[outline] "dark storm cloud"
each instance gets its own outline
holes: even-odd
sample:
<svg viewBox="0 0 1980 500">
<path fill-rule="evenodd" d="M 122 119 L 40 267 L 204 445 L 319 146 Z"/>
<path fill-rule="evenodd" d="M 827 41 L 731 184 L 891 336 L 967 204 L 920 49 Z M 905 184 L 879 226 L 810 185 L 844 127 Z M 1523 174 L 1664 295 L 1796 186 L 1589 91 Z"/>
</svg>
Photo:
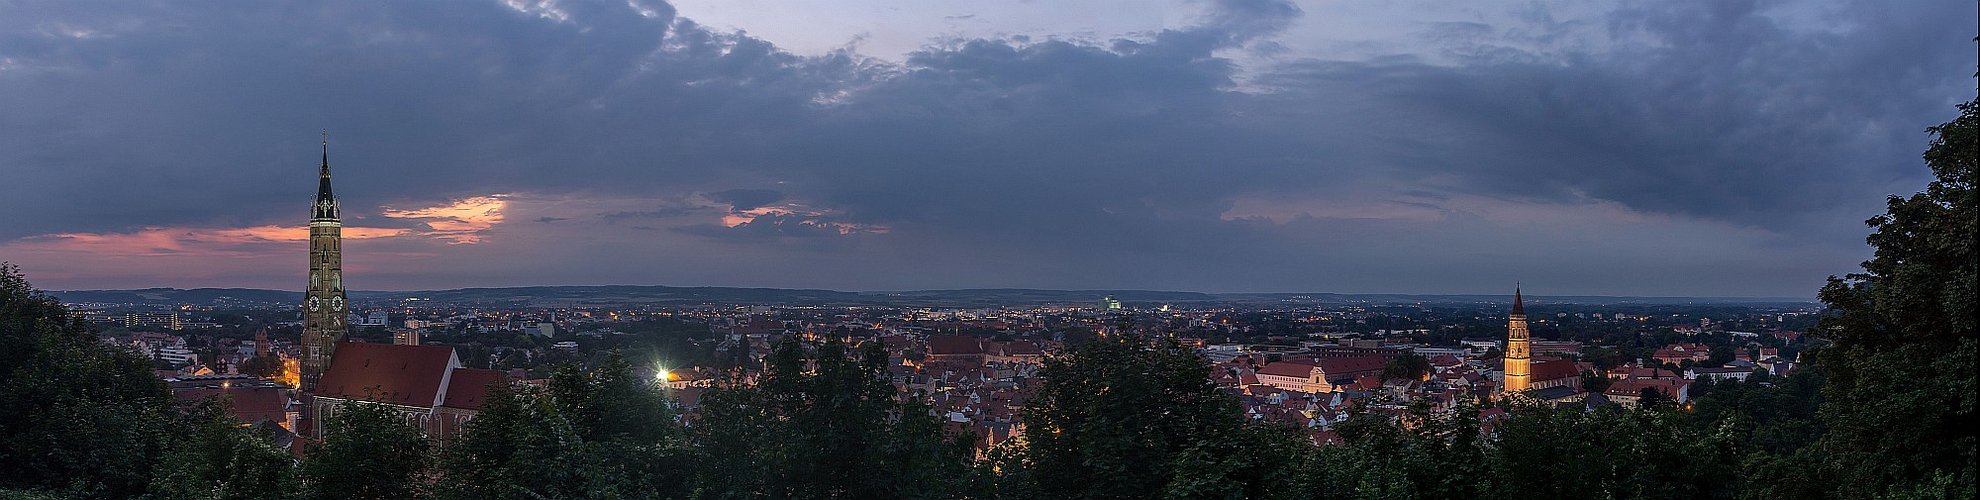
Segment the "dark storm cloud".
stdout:
<svg viewBox="0 0 1980 500">
<path fill-rule="evenodd" d="M 635 211 L 620 211 L 601 213 L 599 217 L 608 222 L 613 222 L 632 219 L 649 219 L 678 217 L 708 211 L 703 209 L 683 207 L 664 207 L 653 210 Z"/>
<path fill-rule="evenodd" d="M 119 231 L 148 226 L 240 226 L 293 223 L 312 185 L 314 130 L 329 127 L 346 211 L 361 217 L 377 206 L 420 206 L 493 193 L 542 193 L 570 199 L 702 196 L 724 208 L 666 203 L 525 218 L 568 227 L 635 219 L 679 237 L 792 251 L 831 249 L 967 256 L 955 276 L 1016 276 L 1003 284 L 1292 290 L 1329 274 L 1321 251 L 1375 270 L 1411 267 L 1402 256 L 1486 265 L 1458 247 L 1498 245 L 1487 232 L 1456 231 L 1477 199 L 1563 206 L 1610 203 L 1640 213 L 1760 229 L 1763 239 L 1816 226 L 1823 257 L 1860 246 L 1853 226 L 1889 191 L 1916 189 L 1921 128 L 1949 116 L 1949 104 L 1972 94 L 1972 5 L 1950 2 L 1844 5 L 1833 11 L 1743 2 L 1631 3 L 1596 25 L 1560 22 L 1534 7 L 1515 25 L 1458 23 L 1429 26 L 1434 52 L 1353 61 L 1269 59 L 1240 68 L 1237 56 L 1284 54 L 1272 37 L 1305 14 L 1284 1 L 1217 1 L 1195 25 L 1116 39 L 942 39 L 896 63 L 847 51 L 798 57 L 752 36 L 707 30 L 660 2 L 459 3 L 139 4 L 112 10 L 60 2 L 0 6 L 0 166 L 10 178 L 0 211 L 35 216 L 0 218 L 0 242 L 50 233 Z M 1296 213 L 1296 220 L 1231 217 L 1241 207 L 1313 211 L 1285 200 L 1337 201 L 1342 215 Z M 855 282 L 892 263 L 877 257 L 868 267 L 833 270 L 842 287 L 946 286 L 938 283 Z M 1265 284 L 1244 281 L 1259 261 L 1312 267 Z M 1447 253 L 1362 252 L 1394 239 Z M 1444 223 L 1381 223 L 1397 210 L 1434 214 Z M 1796 16 L 1842 21 L 1810 28 L 1779 20 Z M 1143 281 L 1150 267 L 1172 269 L 1173 281 Z M 1609 261 L 1593 256 L 1559 255 L 1565 266 Z M 761 273 L 828 272 L 766 267 Z"/>
<path fill-rule="evenodd" d="M 730 204 L 733 210 L 749 210 L 782 201 L 787 197 L 780 191 L 766 189 L 733 189 L 714 192 L 707 195 L 709 199 L 717 202 Z"/>
<path fill-rule="evenodd" d="M 1839 33 L 1800 33 L 1778 24 L 1752 2 L 1672 3 L 1623 10 L 1611 19 L 1612 36 L 1640 42 L 1603 55 L 1573 48 L 1555 57 L 1492 45 L 1490 34 L 1472 33 L 1455 50 L 1471 55 L 1464 66 L 1439 65 L 1411 59 L 1302 63 L 1270 76 L 1269 83 L 1286 91 L 1270 100 L 1292 107 L 1337 96 L 1354 96 L 1373 110 L 1362 123 L 1372 134 L 1406 138 L 1417 151 L 1390 157 L 1402 169 L 1458 175 L 1472 188 L 1561 200 L 1591 198 L 1617 201 L 1642 211 L 1696 216 L 1780 229 L 1796 229 L 1799 214 L 1824 211 L 1840 204 L 1875 207 L 1877 188 L 1916 184 L 1925 172 L 1914 161 L 1924 139 L 1920 126 L 1942 118 L 1952 103 L 1971 96 L 1972 47 L 1948 43 L 1971 32 L 1969 21 L 1924 3 L 1858 5 L 1846 16 L 1855 24 Z"/>
<path fill-rule="evenodd" d="M 675 227 L 676 232 L 733 241 L 757 241 L 790 237 L 803 238 L 813 238 L 843 235 L 840 230 L 818 217 L 795 215 L 764 215 L 733 226 L 726 226 L 718 224 L 695 224 Z"/>
<path fill-rule="evenodd" d="M 811 93 L 833 87 L 832 60 L 800 60 L 753 38 L 702 31 L 659 3 L 638 11 L 623 3 L 569 2 L 550 19 L 489 4 L 254 4 L 204 7 L 175 4 L 97 11 L 66 3 L 24 5 L 0 19 L 0 54 L 11 67 L 0 76 L 2 160 L 24 186 L 5 208 L 64 207 L 33 218 L 11 218 L 0 226 L 0 237 L 149 225 L 280 220 L 309 189 L 294 182 L 313 168 L 313 130 L 327 127 L 333 132 L 333 157 L 348 206 L 400 204 L 522 188 L 575 191 L 620 190 L 622 186 L 706 182 L 720 169 L 708 164 L 736 143 L 710 144 L 710 137 L 742 139 L 801 113 Z"/>
</svg>

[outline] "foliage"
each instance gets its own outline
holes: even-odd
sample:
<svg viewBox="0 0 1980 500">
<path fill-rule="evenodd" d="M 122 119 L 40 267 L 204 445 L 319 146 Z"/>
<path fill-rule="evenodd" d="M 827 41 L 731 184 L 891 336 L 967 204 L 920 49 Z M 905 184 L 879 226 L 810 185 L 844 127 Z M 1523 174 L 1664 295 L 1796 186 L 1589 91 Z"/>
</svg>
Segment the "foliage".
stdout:
<svg viewBox="0 0 1980 500">
<path fill-rule="evenodd" d="M 1423 356 L 1412 353 L 1406 353 L 1391 360 L 1383 366 L 1382 375 L 1383 380 L 1407 379 L 1412 380 L 1420 380 L 1430 373 L 1432 367 L 1428 359 Z"/>
<path fill-rule="evenodd" d="M 566 455 L 567 443 L 576 442 L 575 431 L 568 420 L 561 416 L 547 397 L 534 387 L 511 388 L 509 383 L 496 383 L 491 386 L 480 414 L 468 423 L 464 433 L 443 449 L 438 465 L 441 479 L 436 485 L 438 498 L 481 498 L 496 499 L 556 497 L 557 493 L 584 487 L 580 475 L 571 471 L 572 462 Z"/>
<path fill-rule="evenodd" d="M 32 288 L 15 267 L 0 262 L 0 489 L 42 490 L 80 497 L 126 497 L 144 492 L 149 481 L 153 462 L 161 453 L 171 406 L 170 393 L 152 373 L 150 361 L 131 352 L 102 344 L 56 300 Z"/>
<path fill-rule="evenodd" d="M 1607 390 L 1608 387 L 1612 385 L 1613 381 L 1604 374 L 1589 370 L 1583 370 L 1581 374 L 1582 388 L 1585 392 L 1593 394 L 1600 394 Z"/>
<path fill-rule="evenodd" d="M 1495 496 L 1558 498 L 1722 498 L 1730 496 L 1740 445 L 1730 431 L 1715 425 L 1690 425 L 1681 410 L 1667 407 L 1629 410 L 1609 406 L 1588 411 L 1576 406 L 1519 405 L 1493 430 L 1496 437 L 1490 447 Z"/>
<path fill-rule="evenodd" d="M 1010 495 L 1091 498 L 1146 498 L 1169 495 L 1188 496 L 1207 493 L 1208 484 L 1231 496 L 1262 497 L 1288 485 L 1291 475 L 1275 468 L 1289 466 L 1289 461 L 1235 457 L 1223 448 L 1242 443 L 1289 438 L 1279 433 L 1255 433 L 1243 419 L 1234 397 L 1219 391 L 1210 381 L 1208 365 L 1192 351 L 1171 341 L 1149 343 L 1136 336 L 1123 334 L 1090 341 L 1066 357 L 1048 359 L 1040 372 L 1045 384 L 1023 410 L 1027 445 L 1004 458 L 999 467 L 1009 484 L 1000 484 Z M 1284 449 L 1268 443 L 1259 449 Z"/>
<path fill-rule="evenodd" d="M 283 369 L 281 358 L 274 356 L 256 356 L 247 358 L 238 368 L 239 373 L 265 378 L 276 378 Z"/>
<path fill-rule="evenodd" d="M 289 498 L 295 494 L 294 459 L 245 427 L 227 410 L 227 401 L 207 400 L 187 408 L 177 416 L 171 428 L 176 430 L 167 446 L 168 450 L 158 462 L 150 487 L 152 495 L 159 498 L 184 499 L 235 499 L 248 500 Z"/>
<path fill-rule="evenodd" d="M 1490 485 L 1477 407 L 1465 402 L 1444 411 L 1434 411 L 1425 404 L 1416 404 L 1399 413 L 1371 411 L 1365 403 L 1354 408 L 1349 419 L 1336 428 L 1347 445 L 1322 449 L 1320 455 L 1327 472 L 1319 480 L 1323 497 L 1397 498 L 1478 498 Z"/>
<path fill-rule="evenodd" d="M 1907 198 L 1890 197 L 1887 212 L 1869 220 L 1874 257 L 1863 264 L 1863 272 L 1829 280 L 1819 296 L 1834 311 L 1819 326 L 1817 336 L 1832 342 L 1815 353 L 1827 377 L 1821 414 L 1829 429 L 1819 444 L 1830 473 L 1840 481 L 1840 494 L 1855 497 L 1932 489 L 1944 476 L 1967 488 L 1946 492 L 1971 499 L 1975 480 L 1976 432 L 1974 425 L 1976 348 L 1980 346 L 1975 327 L 1976 281 L 1975 225 L 1980 219 L 1974 187 L 1976 165 L 1980 165 L 1980 106 L 1969 100 L 1956 120 L 1928 130 L 1937 135 L 1924 157 L 1937 178 L 1924 191 Z"/>
<path fill-rule="evenodd" d="M 492 384 L 482 411 L 459 437 L 440 453 L 438 492 L 440 498 L 566 498 L 570 497 L 663 498 L 682 496 L 686 473 L 680 472 L 679 427 L 660 387 L 636 376 L 630 365 L 614 352 L 603 365 L 587 371 L 570 364 L 558 370 L 548 390 L 499 382 Z"/>
<path fill-rule="evenodd" d="M 698 468 L 693 496 L 707 498 L 766 496 L 782 498 L 955 498 L 975 488 L 969 466 L 970 444 L 967 435 L 948 437 L 925 406 L 897 401 L 886 368 L 887 357 L 876 342 L 854 347 L 836 339 L 823 342 L 813 354 L 791 338 L 774 347 L 761 380 L 753 386 L 717 388 L 703 396 L 701 413 L 690 434 Z"/>
<path fill-rule="evenodd" d="M 329 414 L 317 416 L 324 427 L 324 440 L 309 449 L 299 471 L 303 499 L 350 499 L 419 498 L 425 492 L 424 475 L 429 443 L 419 430 L 405 421 L 399 413 L 386 405 L 362 402 L 347 402 Z"/>
</svg>

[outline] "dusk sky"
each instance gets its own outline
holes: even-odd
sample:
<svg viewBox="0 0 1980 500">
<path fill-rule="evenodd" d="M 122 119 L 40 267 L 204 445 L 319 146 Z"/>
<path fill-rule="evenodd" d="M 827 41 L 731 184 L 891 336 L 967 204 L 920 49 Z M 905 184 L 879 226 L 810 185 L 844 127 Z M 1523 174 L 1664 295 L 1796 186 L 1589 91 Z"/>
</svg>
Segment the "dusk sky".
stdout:
<svg viewBox="0 0 1980 500">
<path fill-rule="evenodd" d="M 1863 220 L 1882 212 L 1884 196 L 1923 189 L 1926 127 L 1949 120 L 1975 92 L 1975 1 L 1872 2 L 1470 2 L 689 0 L 370 2 L 0 2 L 0 255 L 45 289 L 238 286 L 300 290 L 306 282 L 306 225 L 324 128 L 345 221 L 345 278 L 354 291 L 574 284 L 763 286 L 868 290 L 998 287 L 1252 291 L 1508 293 L 1515 282 L 1540 295 L 1811 296 L 1827 275 L 1851 272 L 1869 253 Z"/>
</svg>

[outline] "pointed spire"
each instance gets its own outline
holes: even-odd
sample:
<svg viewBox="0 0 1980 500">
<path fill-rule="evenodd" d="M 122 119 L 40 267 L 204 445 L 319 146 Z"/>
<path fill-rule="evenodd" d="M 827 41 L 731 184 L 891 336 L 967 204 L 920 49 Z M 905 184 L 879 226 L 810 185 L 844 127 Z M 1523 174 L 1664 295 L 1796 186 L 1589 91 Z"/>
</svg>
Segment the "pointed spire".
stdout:
<svg viewBox="0 0 1980 500">
<path fill-rule="evenodd" d="M 1524 315 L 1523 306 L 1523 299 L 1521 293 L 1520 288 L 1516 286 L 1515 297 L 1511 313 L 1513 314 L 1520 315 Z"/>
<path fill-rule="evenodd" d="M 330 168 L 328 161 L 327 130 L 323 132 L 322 151 L 322 161 L 319 172 L 319 189 L 315 200 L 312 219 L 339 219 L 338 205 L 334 196 L 331 185 Z"/>
<path fill-rule="evenodd" d="M 320 169 L 320 177 L 329 178 L 328 150 L 327 143 L 327 129 L 322 132 L 322 161 Z"/>
</svg>

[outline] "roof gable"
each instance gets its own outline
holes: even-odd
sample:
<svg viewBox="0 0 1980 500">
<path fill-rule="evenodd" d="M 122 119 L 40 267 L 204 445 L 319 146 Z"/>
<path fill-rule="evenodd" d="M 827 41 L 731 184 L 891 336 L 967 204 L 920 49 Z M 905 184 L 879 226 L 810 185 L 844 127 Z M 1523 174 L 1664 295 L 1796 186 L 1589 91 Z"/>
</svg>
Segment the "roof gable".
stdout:
<svg viewBox="0 0 1980 500">
<path fill-rule="evenodd" d="M 1580 376 L 1580 369 L 1572 362 L 1560 359 L 1553 359 L 1542 362 L 1532 363 L 1530 367 L 1530 380 L 1534 382 L 1548 381 Z"/>
<path fill-rule="evenodd" d="M 344 341 L 333 351 L 331 364 L 318 383 L 318 394 L 348 399 L 426 407 L 438 406 L 448 378 L 449 370 L 460 366 L 452 348 L 444 346 L 377 344 Z"/>
<path fill-rule="evenodd" d="M 508 379 L 502 371 L 487 369 L 459 368 L 454 370 L 450 378 L 442 406 L 465 409 L 479 410 L 485 402 L 490 384 Z"/>
<path fill-rule="evenodd" d="M 1365 372 L 1382 370 L 1388 361 L 1386 357 L 1378 355 L 1368 355 L 1364 356 L 1338 357 L 1323 358 L 1319 359 L 1319 366 L 1329 377 L 1344 376 Z"/>
<path fill-rule="evenodd" d="M 1266 375 L 1286 377 L 1306 378 L 1311 376 L 1315 365 L 1292 361 L 1280 361 L 1267 364 L 1256 373 L 1260 375 Z"/>
<path fill-rule="evenodd" d="M 928 337 L 928 353 L 932 355 L 972 355 L 983 354 L 984 350 L 978 339 L 968 336 L 944 335 Z"/>
</svg>

